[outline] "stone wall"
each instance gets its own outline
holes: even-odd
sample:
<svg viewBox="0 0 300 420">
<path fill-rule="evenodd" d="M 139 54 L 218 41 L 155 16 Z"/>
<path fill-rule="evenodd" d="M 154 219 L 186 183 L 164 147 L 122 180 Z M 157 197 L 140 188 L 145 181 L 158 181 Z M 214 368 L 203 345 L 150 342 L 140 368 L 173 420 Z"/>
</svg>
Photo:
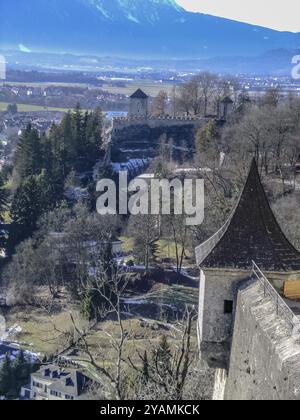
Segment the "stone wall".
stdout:
<svg viewBox="0 0 300 420">
<path fill-rule="evenodd" d="M 194 127 L 200 127 L 206 122 L 210 119 L 201 118 L 185 117 L 155 117 L 141 118 L 135 117 L 137 118 L 114 118 L 113 123 L 113 131 L 120 130 L 133 126 L 146 125 L 153 129 L 159 127 L 169 127 L 176 126 L 178 127 L 187 125 L 191 125 Z"/>
<path fill-rule="evenodd" d="M 158 151 L 160 137 L 165 134 L 168 140 L 172 140 L 174 147 L 173 159 L 180 162 L 184 159 L 192 158 L 195 148 L 195 134 L 197 130 L 208 122 L 209 118 L 185 117 L 178 117 L 174 118 L 169 116 L 155 117 L 150 117 L 114 118 L 111 133 L 111 157 L 113 162 L 124 162 L 130 159 L 135 159 L 152 158 L 156 156 Z M 185 153 L 184 157 L 181 155 Z"/>
<path fill-rule="evenodd" d="M 234 331 L 231 352 L 229 372 L 225 393 L 225 400 L 300 400 L 300 342 L 292 336 L 290 328 L 282 316 L 278 316 L 275 300 L 264 294 L 263 286 L 253 279 L 240 288 L 238 295 Z"/>
<path fill-rule="evenodd" d="M 129 115 L 132 116 L 136 116 L 147 117 L 148 113 L 148 98 L 131 98 L 130 102 L 129 111 Z"/>
<path fill-rule="evenodd" d="M 111 158 L 113 162 L 125 162 L 132 159 L 154 158 L 157 154 L 159 149 L 160 139 L 162 135 L 166 135 L 168 141 L 172 140 L 173 146 L 173 159 L 180 161 L 183 159 L 191 158 L 195 149 L 195 125 L 186 121 L 179 125 L 164 121 L 160 121 L 161 125 L 153 120 L 145 120 L 143 124 L 135 124 L 135 120 L 127 120 L 124 125 L 114 125 L 111 137 Z"/>
<path fill-rule="evenodd" d="M 240 282 L 250 277 L 249 271 L 238 270 L 210 269 L 201 270 L 200 283 L 200 289 L 198 326 L 199 344 L 202 362 L 210 367 L 227 368 L 230 352 L 230 348 L 233 330 L 233 325 L 237 292 Z M 225 313 L 225 301 L 231 301 L 233 306 L 233 313 Z"/>
</svg>

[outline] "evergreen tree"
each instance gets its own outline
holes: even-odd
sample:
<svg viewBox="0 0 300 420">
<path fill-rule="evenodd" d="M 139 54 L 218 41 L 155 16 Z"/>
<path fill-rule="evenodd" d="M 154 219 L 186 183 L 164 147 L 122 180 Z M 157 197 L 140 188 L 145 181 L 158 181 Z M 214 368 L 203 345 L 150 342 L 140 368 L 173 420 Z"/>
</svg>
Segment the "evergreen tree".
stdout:
<svg viewBox="0 0 300 420">
<path fill-rule="evenodd" d="M 7 109 L 7 113 L 9 113 L 14 115 L 18 113 L 18 108 L 17 104 L 13 103 L 15 104 L 8 104 Z"/>
<path fill-rule="evenodd" d="M 15 379 L 17 383 L 18 388 L 19 387 L 21 386 L 23 382 L 27 380 L 30 373 L 30 365 L 26 359 L 23 350 L 19 351 L 21 352 L 18 352 L 17 356 L 13 364 L 14 374 Z"/>
<path fill-rule="evenodd" d="M 18 188 L 13 199 L 11 212 L 13 224 L 18 226 L 17 232 L 21 235 L 21 239 L 25 239 L 27 235 L 30 235 L 36 227 L 36 223 L 44 209 L 43 197 L 44 193 L 41 189 L 41 183 L 39 177 L 34 176 L 30 176 L 24 180 Z"/>
<path fill-rule="evenodd" d="M 13 376 L 11 360 L 8 354 L 7 353 L 3 361 L 1 362 L 0 367 L 0 394 L 1 396 L 5 396 L 11 391 L 13 383 L 12 376 Z"/>
<path fill-rule="evenodd" d="M 155 351 L 155 355 L 156 363 L 160 368 L 163 375 L 171 370 L 171 366 L 172 354 L 171 349 L 166 336 L 164 335 L 163 335 L 157 348 Z"/>
<path fill-rule="evenodd" d="M 22 179 L 29 176 L 36 175 L 39 173 L 42 167 L 42 154 L 41 141 L 38 132 L 29 124 L 20 137 L 16 152 L 16 159 L 15 166 L 20 179 Z"/>
<path fill-rule="evenodd" d="M 78 159 L 78 158 L 83 157 L 84 153 L 84 145 L 83 124 L 83 119 L 82 112 L 79 102 L 76 107 L 72 116 L 73 124 L 73 139 L 72 144 L 74 141 L 75 151 L 75 155 L 74 157 Z"/>
<path fill-rule="evenodd" d="M 95 111 L 90 114 L 87 119 L 86 130 L 86 151 L 88 160 L 92 162 L 94 161 L 96 156 L 98 155 L 102 144 L 102 135 L 103 117 L 102 110 L 98 107 Z"/>
<path fill-rule="evenodd" d="M 44 158 L 47 162 L 44 167 L 55 181 L 63 184 L 64 180 L 68 173 L 67 154 L 65 148 L 64 139 L 61 126 L 57 126 L 53 125 L 51 129 L 49 135 L 46 140 L 44 146 Z"/>
<path fill-rule="evenodd" d="M 0 227 L 2 222 L 3 224 L 5 217 L 5 213 L 8 208 L 8 194 L 7 190 L 4 186 L 3 178 L 2 177 L 0 173 Z M 0 248 L 6 248 L 7 244 L 7 236 L 4 230 L 2 230 L 0 234 Z"/>
<path fill-rule="evenodd" d="M 83 114 L 78 103 L 73 113 L 67 113 L 63 118 L 61 124 L 52 126 L 48 135 L 39 136 L 38 132 L 29 125 L 20 137 L 15 160 L 15 179 L 16 191 L 13 198 L 11 212 L 13 221 L 11 245 L 14 249 L 14 244 L 32 234 L 35 229 L 38 218 L 47 211 L 53 209 L 58 202 L 63 199 L 63 195 L 66 179 L 74 167 L 75 171 L 91 170 L 100 153 L 102 138 L 102 112 L 99 108 L 93 112 Z M 0 222 L 5 202 L 5 191 L 1 187 L 0 179 Z"/>
<path fill-rule="evenodd" d="M 68 112 L 64 117 L 60 125 L 61 131 L 61 148 L 63 161 L 66 163 L 68 162 L 72 162 L 76 157 L 76 147 L 74 139 L 73 125 L 73 121 L 71 112 Z"/>
<path fill-rule="evenodd" d="M 149 367 L 148 356 L 147 351 L 145 351 L 143 359 L 143 364 L 142 379 L 144 384 L 147 384 L 149 380 Z"/>
<path fill-rule="evenodd" d="M 4 214 L 8 207 L 8 194 L 7 190 L 4 186 L 4 182 L 1 173 L 0 176 L 0 222 L 3 222 L 4 220 Z"/>
</svg>

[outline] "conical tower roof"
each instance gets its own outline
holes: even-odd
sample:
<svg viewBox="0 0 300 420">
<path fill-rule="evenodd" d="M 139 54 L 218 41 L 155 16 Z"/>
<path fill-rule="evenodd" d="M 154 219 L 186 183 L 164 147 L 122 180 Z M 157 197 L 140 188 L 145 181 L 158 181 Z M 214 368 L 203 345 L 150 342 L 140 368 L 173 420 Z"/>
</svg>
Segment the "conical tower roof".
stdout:
<svg viewBox="0 0 300 420">
<path fill-rule="evenodd" d="M 295 271 L 300 270 L 300 254 L 292 245 L 288 240 L 282 231 L 272 211 L 259 175 L 258 168 L 254 159 L 251 166 L 250 172 L 240 199 L 233 213 L 222 229 L 206 242 L 198 247 L 196 251 L 197 262 L 201 267 L 224 268 L 251 269 L 253 260 L 262 269 L 266 271 Z"/>
</svg>

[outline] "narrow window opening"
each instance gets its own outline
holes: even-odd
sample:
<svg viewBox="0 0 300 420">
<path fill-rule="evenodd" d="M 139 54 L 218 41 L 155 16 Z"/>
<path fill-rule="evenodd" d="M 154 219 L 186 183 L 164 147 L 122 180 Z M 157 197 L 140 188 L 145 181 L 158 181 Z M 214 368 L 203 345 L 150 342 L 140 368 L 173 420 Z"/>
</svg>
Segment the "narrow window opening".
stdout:
<svg viewBox="0 0 300 420">
<path fill-rule="evenodd" d="M 233 312 L 233 301 L 229 300 L 225 300 L 224 303 L 224 313 L 227 314 L 232 314 Z"/>
</svg>

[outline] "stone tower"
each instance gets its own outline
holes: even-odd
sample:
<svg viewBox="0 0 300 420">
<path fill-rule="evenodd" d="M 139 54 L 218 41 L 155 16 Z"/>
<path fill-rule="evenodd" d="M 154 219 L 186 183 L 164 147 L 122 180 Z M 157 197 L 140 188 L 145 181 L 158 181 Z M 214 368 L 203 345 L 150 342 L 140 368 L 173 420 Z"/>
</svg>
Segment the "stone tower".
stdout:
<svg viewBox="0 0 300 420">
<path fill-rule="evenodd" d="M 242 283 L 250 277 L 254 261 L 273 283 L 278 290 L 282 289 L 285 281 L 291 275 L 300 274 L 300 255 L 287 239 L 283 233 L 273 214 L 260 178 L 256 162 L 254 160 L 241 196 L 234 210 L 225 225 L 212 237 L 196 249 L 197 263 L 201 271 L 200 286 L 198 335 L 201 358 L 205 365 L 218 368 L 226 368 L 229 360 L 235 315 L 237 293 Z"/>
<path fill-rule="evenodd" d="M 148 116 L 148 96 L 140 89 L 137 90 L 137 91 L 132 94 L 130 98 L 129 115 L 130 118 L 134 118 L 138 117 L 143 118 L 147 118 Z"/>
</svg>

